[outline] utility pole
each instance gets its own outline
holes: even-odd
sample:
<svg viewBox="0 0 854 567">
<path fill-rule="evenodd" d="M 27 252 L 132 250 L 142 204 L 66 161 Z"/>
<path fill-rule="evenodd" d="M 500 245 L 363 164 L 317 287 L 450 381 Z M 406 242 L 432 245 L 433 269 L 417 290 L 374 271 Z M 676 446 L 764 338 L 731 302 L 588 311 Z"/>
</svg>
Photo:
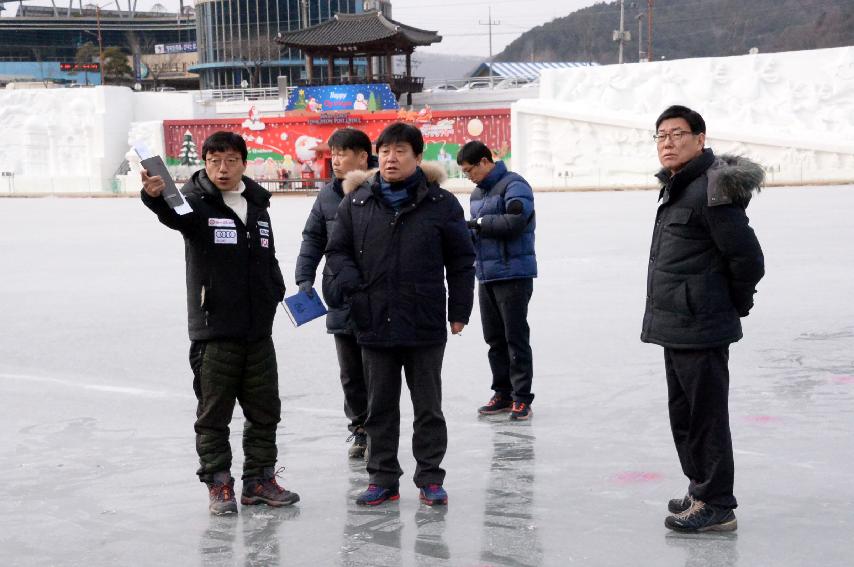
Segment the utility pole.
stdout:
<svg viewBox="0 0 854 567">
<path fill-rule="evenodd" d="M 643 50 L 643 41 L 642 36 L 643 22 L 644 14 L 640 13 L 636 18 L 638 22 L 638 62 L 642 62 L 646 60 L 645 58 L 645 54 Z"/>
<path fill-rule="evenodd" d="M 101 33 L 100 16 L 100 6 L 96 6 L 97 35 L 99 46 L 99 60 L 100 82 L 101 86 L 105 85 L 104 84 L 104 57 L 102 37 Z"/>
<path fill-rule="evenodd" d="M 500 25 L 500 21 L 493 21 L 491 17 L 491 5 L 488 11 L 488 22 L 482 22 L 478 21 L 479 25 L 485 25 L 489 26 L 489 75 L 490 89 L 494 88 L 494 81 L 492 65 L 492 59 L 493 55 L 492 48 L 492 27 L 495 25 Z"/>
<path fill-rule="evenodd" d="M 613 41 L 618 42 L 619 47 L 618 52 L 618 63 L 623 64 L 623 49 L 626 42 L 630 41 L 631 37 L 630 33 L 624 29 L 624 0 L 620 0 L 620 29 L 613 32 Z"/>
<path fill-rule="evenodd" d="M 653 39 L 653 18 L 654 0 L 648 0 L 648 12 L 647 23 L 648 27 L 647 50 L 647 60 L 652 62 L 653 58 L 653 49 L 652 45 Z"/>
</svg>

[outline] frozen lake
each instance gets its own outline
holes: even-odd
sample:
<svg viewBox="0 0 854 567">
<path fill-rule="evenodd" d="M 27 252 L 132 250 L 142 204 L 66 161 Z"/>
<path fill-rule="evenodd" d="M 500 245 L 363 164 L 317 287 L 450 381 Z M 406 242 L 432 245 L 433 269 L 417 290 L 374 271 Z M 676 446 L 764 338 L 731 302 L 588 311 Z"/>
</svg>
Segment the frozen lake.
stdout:
<svg viewBox="0 0 854 567">
<path fill-rule="evenodd" d="M 210 517 L 205 487 L 197 481 L 193 427 L 195 404 L 188 365 L 182 240 L 135 199 L 0 199 L 0 399 L 0 469 L 7 490 L 0 504 L 0 565 L 115 565 L 484 566 L 641 565 L 669 566 L 850 565 L 850 538 L 854 530 L 854 491 L 849 466 L 854 465 L 854 221 L 854 187 L 768 188 L 747 209 L 766 254 L 767 277 L 760 283 L 754 311 L 744 322 L 745 339 L 731 348 L 731 422 L 735 449 L 739 531 L 729 535 L 678 536 L 663 528 L 667 499 L 683 495 L 686 486 L 669 433 L 662 348 L 639 343 L 649 242 L 656 203 L 655 192 L 537 194 L 539 267 L 530 316 L 535 366 L 535 419 L 523 424 L 477 419 L 475 409 L 490 397 L 487 360 L 477 310 L 462 336 L 449 339 L 444 368 L 444 408 L 451 440 L 445 462 L 448 511 L 420 506 L 412 480 L 411 405 L 404 393 L 400 457 L 404 472 L 400 502 L 364 510 L 351 501 L 367 482 L 363 466 L 347 461 L 347 432 L 333 343 L 319 321 L 296 331 L 281 312 L 273 331 L 279 359 L 283 415 L 279 439 L 285 486 L 302 495 L 295 508 L 242 507 L 237 517 Z M 280 262 L 291 289 L 301 231 L 313 197 L 275 197 L 271 211 Z M 239 410 L 232 426 L 238 477 L 242 459 Z"/>
</svg>

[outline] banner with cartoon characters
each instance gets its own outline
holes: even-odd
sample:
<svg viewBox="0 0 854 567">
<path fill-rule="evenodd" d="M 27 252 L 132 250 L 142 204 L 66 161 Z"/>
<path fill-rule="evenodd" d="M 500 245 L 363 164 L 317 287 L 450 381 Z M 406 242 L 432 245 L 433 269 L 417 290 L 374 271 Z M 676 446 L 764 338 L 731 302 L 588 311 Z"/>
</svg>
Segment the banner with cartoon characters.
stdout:
<svg viewBox="0 0 854 567">
<path fill-rule="evenodd" d="M 387 83 L 379 84 L 366 84 L 299 87 L 292 91 L 287 102 L 286 111 L 303 111 L 314 113 L 336 111 L 357 111 L 375 112 L 385 110 L 398 109 L 398 102 Z"/>
<path fill-rule="evenodd" d="M 314 114 L 301 114 L 264 118 L 253 108 L 246 119 L 208 119 L 164 121 L 164 134 L 167 164 L 179 165 L 190 144 L 200 148 L 206 137 L 218 130 L 235 131 L 246 140 L 249 153 L 248 175 L 261 179 L 297 178 L 311 168 L 317 178 L 325 177 L 329 172 L 324 161 L 325 142 L 337 128 L 352 127 L 364 131 L 372 140 L 376 140 L 382 130 L 391 123 L 398 121 L 411 123 L 420 129 L 425 141 L 424 160 L 443 162 L 450 175 L 457 176 L 456 154 L 461 146 L 471 140 L 480 140 L 490 147 L 496 159 L 509 159 L 511 155 L 510 140 L 510 109 L 498 109 L 434 111 L 428 105 L 419 109 L 411 108 L 371 113 L 351 112 L 322 112 Z"/>
</svg>

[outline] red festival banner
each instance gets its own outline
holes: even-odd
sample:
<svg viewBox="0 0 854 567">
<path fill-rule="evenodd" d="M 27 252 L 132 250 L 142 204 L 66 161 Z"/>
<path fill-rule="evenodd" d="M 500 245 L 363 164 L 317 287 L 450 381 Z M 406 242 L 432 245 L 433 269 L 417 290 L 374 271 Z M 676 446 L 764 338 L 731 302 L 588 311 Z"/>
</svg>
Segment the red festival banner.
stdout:
<svg viewBox="0 0 854 567">
<path fill-rule="evenodd" d="M 396 111 L 297 113 L 285 116 L 262 118 L 253 108 L 246 119 L 234 118 L 222 119 L 174 120 L 163 121 L 167 163 L 176 165 L 189 132 L 201 155 L 202 142 L 215 131 L 226 130 L 240 134 L 246 141 L 249 152 L 249 162 L 261 177 L 278 177 L 277 172 L 284 170 L 297 175 L 308 167 L 322 170 L 322 164 L 316 164 L 317 156 L 316 147 L 323 144 L 337 128 L 352 127 L 363 131 L 374 141 L 384 128 L 395 121 L 409 122 L 419 128 L 425 140 L 424 159 L 430 161 L 445 161 L 454 163 L 460 146 L 471 140 L 480 140 L 490 147 L 497 159 L 510 158 L 510 109 L 497 109 L 434 111 L 427 105 L 419 111 L 402 108 Z"/>
</svg>

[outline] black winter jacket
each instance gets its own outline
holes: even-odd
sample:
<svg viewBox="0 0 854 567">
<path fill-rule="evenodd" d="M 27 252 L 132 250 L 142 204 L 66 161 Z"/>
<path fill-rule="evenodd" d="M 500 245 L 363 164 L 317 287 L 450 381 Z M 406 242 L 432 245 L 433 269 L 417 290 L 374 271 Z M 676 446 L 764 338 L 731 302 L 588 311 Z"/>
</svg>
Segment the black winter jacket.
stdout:
<svg viewBox="0 0 854 567">
<path fill-rule="evenodd" d="M 334 181 L 326 184 L 317 195 L 302 233 L 302 242 L 296 264 L 295 273 L 295 281 L 299 284 L 304 281 L 315 282 L 317 268 L 323 256 L 337 211 L 339 205 L 344 195 L 341 181 Z M 345 305 L 338 308 L 329 307 L 326 319 L 327 332 L 334 334 L 353 334 L 349 321 L 349 306 Z M 329 299 L 324 292 L 324 298 L 328 305 Z"/>
<path fill-rule="evenodd" d="M 328 272 L 324 277 L 324 286 L 331 306 L 350 303 L 352 320 L 359 344 L 375 347 L 420 346 L 445 343 L 447 339 L 447 321 L 468 323 L 473 301 L 475 255 L 461 205 L 453 195 L 440 187 L 444 171 L 434 166 L 422 166 L 425 176 L 415 193 L 414 202 L 403 206 L 397 213 L 384 202 L 380 192 L 379 175 L 372 172 L 350 172 L 344 182 L 345 197 L 340 205 L 326 251 Z"/>
<path fill-rule="evenodd" d="M 248 177 L 243 177 L 245 188 L 243 195 L 248 202 L 246 225 L 224 202 L 220 192 L 208 178 L 204 170 L 199 170 L 181 190 L 194 212 L 181 216 L 174 212 L 162 197 L 152 198 L 142 191 L 142 200 L 147 207 L 156 213 L 161 223 L 182 233 L 185 241 L 186 276 L 189 335 L 191 340 L 232 339 L 257 340 L 270 336 L 277 305 L 285 295 L 285 285 L 275 254 L 274 240 L 268 210 L 271 194 Z"/>
<path fill-rule="evenodd" d="M 752 306 L 756 285 L 764 275 L 764 259 L 762 251 L 745 211 L 754 190 L 758 190 L 765 176 L 761 167 L 745 158 L 726 156 L 717 159 L 709 148 L 673 176 L 663 169 L 657 176 L 663 184 L 653 234 L 649 261 L 646 304 L 641 340 L 676 349 L 712 348 L 738 341 L 742 336 L 740 317 L 747 316 Z"/>
</svg>

